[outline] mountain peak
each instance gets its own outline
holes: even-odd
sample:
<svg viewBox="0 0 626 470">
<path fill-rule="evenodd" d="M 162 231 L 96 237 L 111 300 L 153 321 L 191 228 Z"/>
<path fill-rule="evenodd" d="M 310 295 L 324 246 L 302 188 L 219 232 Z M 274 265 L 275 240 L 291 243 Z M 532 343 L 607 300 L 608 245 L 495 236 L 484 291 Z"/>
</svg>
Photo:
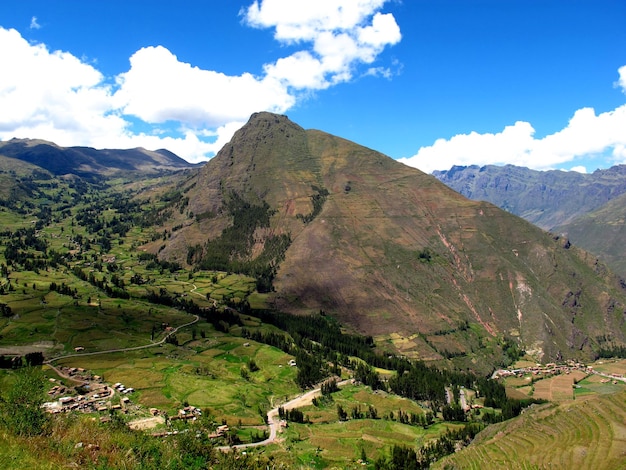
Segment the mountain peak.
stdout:
<svg viewBox="0 0 626 470">
<path fill-rule="evenodd" d="M 403 354 L 425 360 L 453 356 L 459 366 L 476 368 L 468 352 L 480 349 L 481 340 L 495 346 L 499 337 L 515 338 L 523 348 L 534 351 L 538 359 L 589 354 L 595 337 L 608 330 L 622 341 L 625 331 L 614 308 L 610 313 L 602 302 L 603 282 L 583 255 L 534 226 L 490 204 L 468 200 L 429 175 L 402 164 L 378 152 L 318 130 L 305 130 L 284 116 L 257 112 L 201 171 L 189 195 L 189 208 L 202 222 L 177 231 L 161 256 L 174 256 L 195 240 L 198 260 L 210 252 L 211 239 L 223 242 L 233 224 L 243 231 L 242 207 L 263 215 L 246 240 L 247 247 L 232 255 L 231 264 L 251 263 L 275 271 L 274 290 L 269 299 L 278 309 L 299 314 L 326 312 L 356 331 L 387 339 Z M 581 290 L 579 283 L 584 283 L 585 305 L 572 307 L 562 299 Z M 611 287 L 609 296 L 623 308 L 624 295 Z M 486 369 L 495 360 L 484 357 Z"/>
</svg>

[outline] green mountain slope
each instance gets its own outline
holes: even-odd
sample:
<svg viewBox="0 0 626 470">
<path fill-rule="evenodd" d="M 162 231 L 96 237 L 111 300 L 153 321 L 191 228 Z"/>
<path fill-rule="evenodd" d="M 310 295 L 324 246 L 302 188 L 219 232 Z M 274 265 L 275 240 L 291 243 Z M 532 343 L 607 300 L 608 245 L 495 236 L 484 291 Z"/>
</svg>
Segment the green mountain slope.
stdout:
<svg viewBox="0 0 626 470">
<path fill-rule="evenodd" d="M 502 359 L 503 339 L 511 340 L 541 359 L 592 355 L 597 337 L 609 332 L 616 341 L 624 341 L 625 288 L 595 262 L 595 258 L 523 220 L 488 203 L 470 201 L 430 176 L 374 151 L 320 131 L 303 129 L 282 116 L 260 112 L 203 168 L 186 193 L 195 221 L 176 231 L 161 250 L 161 257 L 185 258 L 209 268 L 216 239 L 224 246 L 224 234 L 228 232 L 230 265 L 246 266 L 263 256 L 268 268 L 275 269 L 274 290 L 269 298 L 278 309 L 301 314 L 324 311 L 335 316 L 348 327 L 386 342 L 390 349 L 427 360 L 452 359 L 458 367 L 489 368 Z M 232 209 L 234 204 L 264 209 L 264 216 L 244 226 L 240 214 Z M 290 239 L 287 251 L 267 253 L 281 235 Z"/>
<path fill-rule="evenodd" d="M 480 434 L 470 446 L 436 463 L 432 468 L 443 469 L 517 469 L 540 468 L 565 469 L 577 468 L 610 469 L 624 469 L 624 450 L 626 446 L 626 434 L 624 401 L 626 397 L 624 392 L 614 394 L 590 396 L 571 402 L 547 405 L 534 409 L 528 410 L 518 418 L 489 427 Z"/>
<path fill-rule="evenodd" d="M 12 139 L 8 141 L 0 142 L 0 155 L 21 160 L 45 169 L 56 175 L 72 174 L 83 177 L 110 176 L 120 172 L 139 171 L 150 173 L 155 173 L 190 168 L 194 166 L 167 150 L 149 151 L 141 148 L 124 150 L 114 150 L 108 149 L 98 150 L 86 147 L 61 147 L 53 143 L 41 140 L 25 139 Z"/>
<path fill-rule="evenodd" d="M 556 233 L 564 233 L 578 245 L 599 256 L 617 273 L 626 279 L 626 246 L 624 242 L 626 238 L 626 193 L 612 200 L 598 209 L 580 216 L 570 223 L 555 228 Z"/>
<path fill-rule="evenodd" d="M 433 173 L 439 180 L 470 199 L 488 201 L 541 227 L 552 232 L 566 235 L 574 244 L 597 255 L 619 275 L 626 278 L 626 248 L 622 242 L 619 220 L 623 220 L 623 203 L 626 192 L 626 165 L 618 165 L 605 170 L 598 170 L 590 174 L 558 171 L 537 171 L 510 165 L 502 167 L 490 165 L 486 166 L 453 167 L 450 171 L 437 171 Z"/>
</svg>

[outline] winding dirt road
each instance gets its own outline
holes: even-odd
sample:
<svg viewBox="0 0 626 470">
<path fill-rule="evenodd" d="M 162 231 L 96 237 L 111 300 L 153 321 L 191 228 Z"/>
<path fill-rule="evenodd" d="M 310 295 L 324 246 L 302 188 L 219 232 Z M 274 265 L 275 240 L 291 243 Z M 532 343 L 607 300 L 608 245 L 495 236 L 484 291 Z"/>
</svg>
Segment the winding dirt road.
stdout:
<svg viewBox="0 0 626 470">
<path fill-rule="evenodd" d="M 277 436 L 280 425 L 279 413 L 278 411 L 280 407 L 288 410 L 305 406 L 311 405 L 314 398 L 321 396 L 321 386 L 302 394 L 287 402 L 274 408 L 267 413 L 267 422 L 271 433 L 267 439 L 253 443 L 241 444 L 230 446 L 221 446 L 216 448 L 221 451 L 227 452 L 233 449 L 242 449 L 263 446 L 273 443 L 277 440 Z M 336 383 L 340 387 L 353 383 L 353 379 L 348 379 Z"/>
<path fill-rule="evenodd" d="M 176 327 L 166 335 L 159 341 L 151 343 L 146 345 L 124 348 L 106 350 L 90 352 L 69 354 L 48 359 L 44 361 L 44 364 L 51 364 L 55 361 L 62 359 L 74 357 L 79 357 L 97 355 L 121 352 L 133 351 L 150 348 L 156 346 L 163 344 L 169 337 L 177 332 L 181 329 L 199 322 L 199 316 L 194 314 L 194 320 L 183 325 Z"/>
</svg>

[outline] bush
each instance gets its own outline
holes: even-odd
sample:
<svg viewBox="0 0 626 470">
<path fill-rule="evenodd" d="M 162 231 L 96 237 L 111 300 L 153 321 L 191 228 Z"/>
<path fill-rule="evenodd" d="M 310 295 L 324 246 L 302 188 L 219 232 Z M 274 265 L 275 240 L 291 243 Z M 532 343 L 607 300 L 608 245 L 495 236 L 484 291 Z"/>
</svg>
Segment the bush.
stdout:
<svg viewBox="0 0 626 470">
<path fill-rule="evenodd" d="M 44 400 L 44 379 L 41 370 L 35 367 L 25 367 L 15 371 L 15 381 L 0 398 L 0 424 L 12 433 L 21 436 L 31 436 L 43 434 L 47 423 L 47 416 L 42 407 Z"/>
</svg>

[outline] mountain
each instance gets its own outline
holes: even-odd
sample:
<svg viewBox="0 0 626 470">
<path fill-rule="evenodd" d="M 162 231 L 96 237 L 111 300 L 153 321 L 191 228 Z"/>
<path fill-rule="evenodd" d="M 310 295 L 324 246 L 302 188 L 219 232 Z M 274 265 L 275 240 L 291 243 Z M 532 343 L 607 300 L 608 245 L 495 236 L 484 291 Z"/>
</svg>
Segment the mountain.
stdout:
<svg viewBox="0 0 626 470">
<path fill-rule="evenodd" d="M 455 166 L 445 171 L 434 171 L 433 175 L 448 186 L 470 199 L 488 201 L 547 230 L 568 224 L 578 217 L 599 208 L 619 196 L 626 193 L 626 165 L 620 165 L 586 174 L 556 170 L 548 171 L 538 171 L 511 165 L 500 166 L 490 165 L 480 167 L 474 166 Z"/>
<path fill-rule="evenodd" d="M 451 360 L 456 367 L 486 370 L 503 360 L 512 347 L 521 347 L 540 360 L 592 356 L 601 337 L 622 344 L 626 336 L 626 287 L 592 256 L 572 245 L 567 239 L 552 236 L 532 224 L 489 203 L 469 200 L 431 176 L 402 164 L 378 152 L 318 130 L 305 130 L 284 116 L 258 112 L 181 190 L 194 220 L 173 212 L 165 227 L 170 236 L 145 247 L 164 257 L 206 268 L 244 271 L 258 278 L 271 306 L 296 314 L 330 314 L 348 329 L 371 336 L 385 349 L 421 359 L 437 361 Z"/>
<path fill-rule="evenodd" d="M 121 172 L 138 171 L 146 173 L 156 173 L 190 168 L 195 166 L 166 150 L 149 151 L 142 148 L 123 150 L 114 150 L 108 149 L 98 150 L 87 147 L 61 147 L 53 143 L 41 140 L 27 139 L 13 139 L 0 142 L 0 156 L 21 160 L 45 169 L 55 175 L 61 175 L 72 174 L 83 177 L 108 176 Z"/>
<path fill-rule="evenodd" d="M 569 223 L 554 228 L 555 232 L 567 234 L 568 238 L 578 245 L 599 256 L 612 269 L 626 280 L 626 247 L 624 243 L 626 239 L 626 194 L 622 194 L 599 208 L 576 218 Z"/>
<path fill-rule="evenodd" d="M 436 171 L 432 174 L 447 185 L 470 199 L 488 201 L 549 231 L 567 236 L 573 243 L 597 255 L 622 277 L 626 278 L 626 248 L 620 236 L 624 231 L 624 204 L 626 193 L 626 165 L 618 165 L 605 170 L 598 170 L 590 174 L 558 171 L 537 171 L 510 165 L 500 167 L 491 165 L 482 167 L 474 166 L 463 167 L 457 166 L 447 171 Z"/>
</svg>

